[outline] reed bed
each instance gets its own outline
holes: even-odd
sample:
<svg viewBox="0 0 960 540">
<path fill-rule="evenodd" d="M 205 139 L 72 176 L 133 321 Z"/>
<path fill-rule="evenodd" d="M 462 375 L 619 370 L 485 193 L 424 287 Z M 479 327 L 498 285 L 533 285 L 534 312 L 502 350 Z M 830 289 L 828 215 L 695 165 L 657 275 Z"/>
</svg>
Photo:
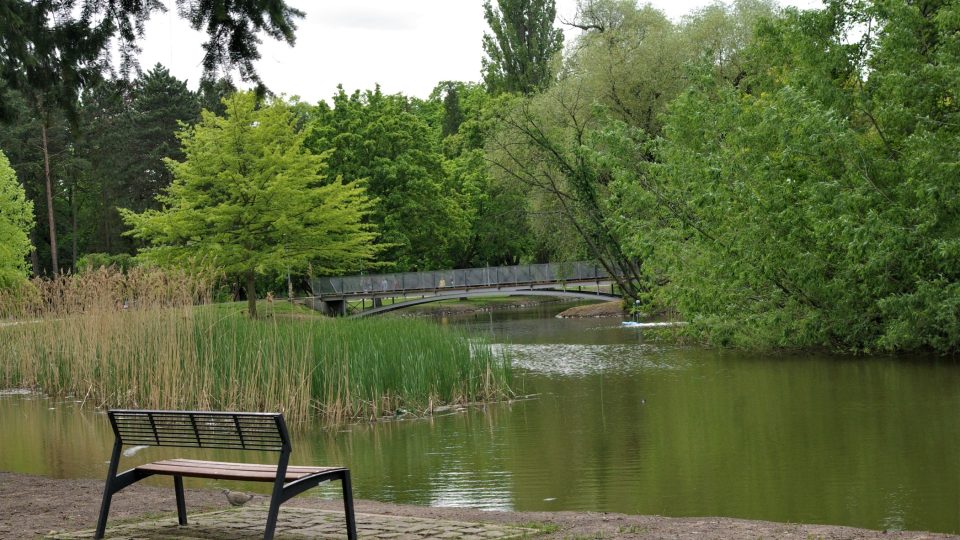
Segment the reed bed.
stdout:
<svg viewBox="0 0 960 540">
<path fill-rule="evenodd" d="M 162 270 L 155 268 L 136 267 L 124 273 L 112 267 L 101 267 L 95 270 L 78 274 L 60 275 L 51 279 L 36 278 L 17 287 L 0 288 L 0 319 L 15 320 L 53 318 L 88 313 L 116 312 L 122 310 L 145 310 L 172 307 L 183 307 L 209 303 L 217 274 L 209 271 Z"/>
<path fill-rule="evenodd" d="M 167 279 L 138 277 L 140 284 L 151 283 L 155 290 L 131 296 L 119 277 L 105 273 L 99 278 L 102 294 L 75 293 L 76 284 L 49 286 L 45 298 L 64 298 L 67 305 L 34 313 L 35 320 L 0 327 L 0 386 L 32 387 L 54 395 L 73 395 L 100 406 L 193 409 L 282 411 L 295 423 L 318 415 L 333 423 L 362 418 L 375 418 L 401 410 L 425 413 L 436 406 L 502 399 L 510 395 L 511 363 L 502 353 L 460 332 L 424 321 L 384 319 L 358 320 L 307 319 L 303 320 L 276 318 L 256 320 L 193 304 L 204 298 L 202 282 L 182 276 Z M 160 293 L 171 283 L 177 283 L 181 296 Z M 127 291 L 113 296 L 108 290 Z M 98 283 L 88 279 L 87 287 Z"/>
</svg>

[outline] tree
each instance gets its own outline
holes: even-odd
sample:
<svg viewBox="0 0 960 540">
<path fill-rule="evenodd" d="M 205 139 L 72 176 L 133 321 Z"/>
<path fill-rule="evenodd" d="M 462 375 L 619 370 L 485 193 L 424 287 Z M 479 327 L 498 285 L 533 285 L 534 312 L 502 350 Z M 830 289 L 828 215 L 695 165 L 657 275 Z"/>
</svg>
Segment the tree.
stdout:
<svg viewBox="0 0 960 540">
<path fill-rule="evenodd" d="M 11 114 L 0 130 L 0 143 L 33 205 L 36 223 L 46 223 L 46 227 L 34 227 L 30 232 L 35 249 L 31 254 L 34 274 L 52 273 L 54 255 L 60 255 L 53 247 L 64 230 L 63 218 L 69 215 L 68 200 L 64 195 L 70 191 L 85 161 L 78 153 L 75 144 L 75 131 L 59 109 L 54 109 L 40 117 L 19 92 L 11 91 L 4 96 L 5 105 Z"/>
<path fill-rule="evenodd" d="M 402 95 L 383 95 L 378 86 L 374 91 L 358 92 L 348 95 L 341 89 L 333 98 L 332 108 L 322 101 L 311 113 L 309 148 L 318 153 L 329 153 L 330 173 L 365 179 L 368 191 L 377 201 L 369 220 L 377 226 L 383 243 L 389 246 L 382 252 L 382 261 L 392 263 L 400 271 L 450 268 L 450 245 L 457 245 L 460 236 L 464 234 L 463 217 L 453 192 L 444 182 L 443 158 L 438 139 L 439 131 L 418 116 L 413 102 Z"/>
<path fill-rule="evenodd" d="M 0 288 L 7 288 L 25 280 L 27 273 L 26 257 L 32 248 L 28 235 L 33 225 L 32 203 L 27 199 L 23 188 L 19 182 L 5 155 L 0 150 L 0 237 L 3 241 L 0 245 Z"/>
<path fill-rule="evenodd" d="M 743 30 L 772 10 L 767 3 L 742 0 L 729 7 L 718 5 L 696 12 L 677 25 L 655 8 L 618 0 L 582 1 L 576 26 L 584 30 L 563 65 L 553 86 L 520 102 L 500 120 L 500 130 L 487 141 L 487 156 L 497 176 L 525 186 L 531 197 L 532 212 L 536 214 L 535 228 L 544 257 L 557 258 L 586 255 L 597 260 L 616 280 L 626 295 L 646 303 L 652 301 L 651 290 L 664 279 L 656 262 L 651 263 L 650 243 L 644 235 L 656 231 L 663 203 L 655 197 L 638 197 L 636 181 L 626 190 L 622 189 L 622 171 L 630 167 L 638 175 L 656 160 L 650 143 L 662 134 L 663 118 L 669 104 L 700 76 L 737 81 L 742 78 L 741 57 L 751 35 Z M 623 207 L 627 199 L 651 204 Z M 631 143 L 611 139 L 611 134 L 624 135 Z M 567 244 L 558 244 L 556 239 L 567 239 Z"/>
<path fill-rule="evenodd" d="M 444 159 L 445 184 L 455 196 L 463 221 L 449 246 L 450 260 L 455 268 L 462 268 L 516 264 L 529 257 L 532 246 L 526 192 L 515 184 L 501 181 L 489 173 L 483 150 L 489 136 L 496 126 L 497 111 L 505 108 L 518 97 L 508 94 L 492 97 L 481 84 L 444 81 L 435 88 L 428 102 L 433 104 L 437 112 L 434 122 L 440 124 Z"/>
<path fill-rule="evenodd" d="M 0 98 L 0 118 L 10 113 L 5 94 L 16 90 L 26 99 L 35 116 L 39 118 L 44 161 L 46 204 L 52 273 L 59 273 L 56 217 L 54 212 L 57 181 L 53 175 L 48 139 L 55 117 L 59 111 L 64 111 L 72 121 L 76 121 L 78 98 L 82 90 L 96 83 L 108 66 L 109 50 L 115 39 L 121 59 L 121 73 L 125 76 L 136 69 L 137 39 L 143 36 L 145 23 L 152 13 L 166 10 L 162 1 L 88 0 L 55 0 L 39 2 L 28 0 L 8 0 L 0 3 Z M 293 44 L 296 20 L 304 15 L 280 0 L 190 2 L 186 0 L 177 0 L 178 11 L 198 30 L 205 29 L 208 35 L 203 63 L 206 76 L 212 78 L 218 68 L 238 69 L 243 79 L 255 81 L 262 93 L 263 87 L 252 62 L 259 58 L 258 45 L 260 31 Z"/>
<path fill-rule="evenodd" d="M 489 90 L 494 93 L 507 92 L 530 94 L 543 89 L 549 85 L 552 75 L 550 65 L 552 57 L 563 48 L 563 32 L 553 26 L 556 15 L 555 0 L 497 0 L 497 9 L 488 0 L 484 1 L 484 16 L 493 34 L 483 35 L 483 47 L 486 55 L 482 63 L 484 80 Z"/>
<path fill-rule="evenodd" d="M 78 225 L 74 235 L 82 251 L 112 254 L 133 253 L 134 244 L 131 238 L 121 235 L 126 229 L 117 211 L 118 206 L 140 212 L 148 208 L 158 208 L 156 197 L 173 179 L 163 160 L 167 158 L 183 159 L 176 135 L 181 123 L 194 124 L 199 118 L 199 99 L 197 94 L 187 89 L 185 82 L 172 77 L 163 66 L 158 65 L 133 81 L 105 80 L 84 91 L 81 97 L 77 151 L 88 163 L 79 178 L 70 178 L 68 194 L 76 207 Z"/>
<path fill-rule="evenodd" d="M 164 166 L 164 158 L 182 159 L 182 154 L 176 136 L 180 123 L 193 124 L 199 119 L 200 109 L 197 95 L 188 89 L 186 82 L 177 79 L 162 65 L 158 64 L 135 81 L 133 89 L 128 134 L 132 139 L 132 146 L 135 169 L 127 180 L 129 203 L 132 209 L 139 211 L 152 205 L 155 198 L 172 180 L 171 171 Z"/>
<path fill-rule="evenodd" d="M 111 44 L 115 43 L 121 57 L 121 73 L 126 76 L 137 70 L 136 55 L 139 51 L 136 41 L 143 36 L 145 23 L 153 13 L 167 11 L 161 0 L 128 1 L 120 0 L 55 0 L 40 2 L 28 0 L 7 0 L 0 5 L 0 79 L 12 89 L 46 96 L 46 108 L 58 106 L 73 112 L 80 91 L 94 82 L 108 66 L 104 62 Z M 204 30 L 207 34 L 203 64 L 207 78 L 213 78 L 218 69 L 238 69 L 242 78 L 262 85 L 253 63 L 259 56 L 260 32 L 293 45 L 296 19 L 303 17 L 303 13 L 288 6 L 284 0 L 217 0 L 205 2 L 176 1 L 177 11 L 196 30 Z"/>
<path fill-rule="evenodd" d="M 362 222 L 373 206 L 359 182 L 325 177 L 326 155 L 310 153 L 304 146 L 305 133 L 296 129 L 297 119 L 290 105 L 277 99 L 258 108 L 256 96 L 248 91 L 227 99 L 225 118 L 205 111 L 199 124 L 180 133 L 185 161 L 166 160 L 175 180 L 158 198 L 163 208 L 138 213 L 125 209 L 120 212 L 132 229 L 129 234 L 149 244 L 139 256 L 158 263 L 183 265 L 202 260 L 244 280 L 251 318 L 256 315 L 255 276 L 312 268 L 325 272 L 355 271 L 375 256 L 373 228 Z"/>
<path fill-rule="evenodd" d="M 711 342 L 742 346 L 819 347 L 858 351 L 931 349 L 950 354 L 960 349 L 960 184 L 957 180 L 956 149 L 960 143 L 960 109 L 955 93 L 960 84 L 960 38 L 956 32 L 957 6 L 935 3 L 853 3 L 836 1 L 817 11 L 787 10 L 782 17 L 761 22 L 755 37 L 742 54 L 744 76 L 731 79 L 705 73 L 668 106 L 662 140 L 640 144 L 626 129 L 608 130 L 604 137 L 614 177 L 624 195 L 623 214 L 640 216 L 626 245 L 651 248 L 668 281 L 661 294 L 693 323 L 689 328 Z M 655 159 L 642 167 L 635 166 L 641 153 L 653 153 Z M 860 39 L 848 39 L 852 29 Z"/>
<path fill-rule="evenodd" d="M 443 105 L 444 113 L 441 134 L 445 137 L 456 134 L 464 120 L 464 116 L 461 107 L 459 94 L 456 83 L 448 82 L 445 86 Z"/>
</svg>

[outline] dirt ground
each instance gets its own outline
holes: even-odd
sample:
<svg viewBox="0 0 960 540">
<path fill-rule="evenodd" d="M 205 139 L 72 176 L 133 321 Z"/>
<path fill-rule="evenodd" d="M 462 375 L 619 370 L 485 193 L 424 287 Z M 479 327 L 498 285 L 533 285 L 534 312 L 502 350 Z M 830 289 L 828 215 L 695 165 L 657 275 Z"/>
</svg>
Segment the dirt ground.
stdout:
<svg viewBox="0 0 960 540">
<path fill-rule="evenodd" d="M 895 538 L 899 539 L 960 538 L 956 536 L 919 532 L 887 532 L 826 525 L 789 524 L 724 518 L 674 518 L 601 513 L 559 512 L 491 512 L 469 509 L 420 507 L 361 500 L 355 503 L 357 512 L 476 522 L 519 524 L 545 531 L 538 538 L 549 539 L 646 538 L 655 539 L 738 539 L 742 538 L 827 539 Z M 67 480 L 0 472 L 0 539 L 38 538 L 55 531 L 72 531 L 94 528 L 103 487 L 103 480 L 77 479 Z M 112 523 L 132 518 L 175 514 L 174 490 L 149 486 L 135 485 L 114 497 L 110 515 Z M 186 497 L 189 512 L 227 507 L 227 502 L 220 492 L 210 489 L 187 490 Z M 318 507 L 334 510 L 342 509 L 340 501 L 328 501 L 302 496 L 288 502 L 287 505 Z"/>
</svg>

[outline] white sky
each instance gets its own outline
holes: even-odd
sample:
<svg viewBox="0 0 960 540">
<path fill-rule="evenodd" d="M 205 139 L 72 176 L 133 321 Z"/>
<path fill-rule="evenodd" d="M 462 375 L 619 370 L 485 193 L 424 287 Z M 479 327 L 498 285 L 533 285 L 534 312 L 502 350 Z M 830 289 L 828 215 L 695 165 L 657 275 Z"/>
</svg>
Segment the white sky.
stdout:
<svg viewBox="0 0 960 540">
<path fill-rule="evenodd" d="M 305 12 L 307 16 L 298 23 L 296 46 L 292 47 L 265 37 L 260 48 L 262 57 L 256 65 L 260 75 L 271 91 L 301 98 L 311 104 L 335 94 L 337 84 L 343 84 L 346 91 L 372 89 L 378 82 L 385 93 L 397 93 L 426 98 L 438 82 L 446 80 L 477 81 L 481 80 L 482 36 L 487 29 L 480 0 L 288 0 L 289 4 Z M 202 45 L 205 35 L 191 30 L 171 6 L 167 14 L 155 14 L 147 26 L 140 59 L 143 70 L 148 70 L 159 62 L 195 89 L 201 73 Z M 651 4 L 676 20 L 694 9 L 712 3 L 708 0 L 652 0 Z M 576 0 L 556 0 L 558 18 L 571 20 L 576 10 Z M 807 8 L 821 6 L 820 0 L 780 0 L 784 4 Z M 567 30 L 568 40 L 574 35 Z"/>
</svg>

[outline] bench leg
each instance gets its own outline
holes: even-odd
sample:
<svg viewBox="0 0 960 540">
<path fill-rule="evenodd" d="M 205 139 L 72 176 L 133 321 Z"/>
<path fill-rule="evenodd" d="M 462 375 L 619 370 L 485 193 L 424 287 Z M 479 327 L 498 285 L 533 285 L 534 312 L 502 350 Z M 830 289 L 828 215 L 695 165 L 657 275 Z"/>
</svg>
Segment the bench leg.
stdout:
<svg viewBox="0 0 960 540">
<path fill-rule="evenodd" d="M 352 487 L 350 474 L 350 470 L 345 470 L 341 479 L 342 490 L 348 538 L 350 540 L 356 540 L 357 536 L 352 493 Z"/>
<path fill-rule="evenodd" d="M 264 540 L 272 540 L 274 535 L 276 524 L 277 523 L 281 497 L 275 495 L 271 498 L 264 535 Z"/>
<path fill-rule="evenodd" d="M 119 439 L 116 439 L 113 448 L 104 489 L 101 508 L 95 533 L 94 538 L 98 540 L 103 538 L 110 508 L 112 497 L 116 490 L 116 479 L 122 445 Z"/>
<path fill-rule="evenodd" d="M 180 526 L 187 526 L 187 517 L 182 476 L 173 476 L 176 497 L 178 520 Z"/>
<path fill-rule="evenodd" d="M 104 537 L 106 525 L 113 494 L 110 489 L 109 483 L 104 492 L 102 502 L 101 508 L 94 537 L 94 539 L 99 540 Z"/>
<path fill-rule="evenodd" d="M 289 455 L 289 451 L 282 451 L 278 465 L 270 502 L 264 536 L 264 540 L 272 540 L 278 518 L 278 514 L 281 503 L 285 500 L 284 495 L 285 479 Z"/>
</svg>

